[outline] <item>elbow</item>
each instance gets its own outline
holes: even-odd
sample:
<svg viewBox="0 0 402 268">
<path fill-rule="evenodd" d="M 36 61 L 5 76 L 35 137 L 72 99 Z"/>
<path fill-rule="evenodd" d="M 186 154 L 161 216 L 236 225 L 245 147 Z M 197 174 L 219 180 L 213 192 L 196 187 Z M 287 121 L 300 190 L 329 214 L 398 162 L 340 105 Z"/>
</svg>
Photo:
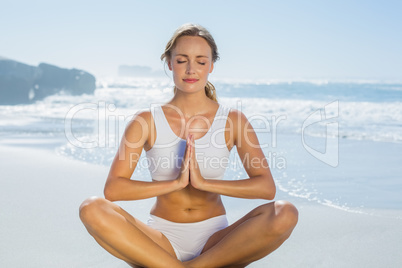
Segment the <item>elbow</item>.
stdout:
<svg viewBox="0 0 402 268">
<path fill-rule="evenodd" d="M 270 188 L 266 195 L 266 199 L 269 200 L 273 200 L 275 198 L 276 194 L 276 187 L 274 186 L 271 190 Z"/>
<path fill-rule="evenodd" d="M 106 199 L 112 202 L 114 201 L 118 201 L 118 199 L 116 195 L 116 191 L 113 188 L 109 183 L 107 183 L 104 188 L 104 193 L 105 199 Z"/>
<path fill-rule="evenodd" d="M 276 188 L 275 183 L 271 182 L 273 183 L 271 183 L 266 187 L 265 188 L 263 199 L 269 200 L 273 200 L 275 198 L 276 194 Z"/>
<path fill-rule="evenodd" d="M 276 193 L 276 189 L 268 189 L 270 190 L 266 190 L 262 195 L 262 199 L 269 200 L 273 200 L 275 197 Z"/>
<path fill-rule="evenodd" d="M 105 199 L 109 200 L 110 201 L 115 201 L 114 198 L 112 191 L 110 191 L 108 187 L 105 187 L 104 190 L 104 195 Z"/>
</svg>

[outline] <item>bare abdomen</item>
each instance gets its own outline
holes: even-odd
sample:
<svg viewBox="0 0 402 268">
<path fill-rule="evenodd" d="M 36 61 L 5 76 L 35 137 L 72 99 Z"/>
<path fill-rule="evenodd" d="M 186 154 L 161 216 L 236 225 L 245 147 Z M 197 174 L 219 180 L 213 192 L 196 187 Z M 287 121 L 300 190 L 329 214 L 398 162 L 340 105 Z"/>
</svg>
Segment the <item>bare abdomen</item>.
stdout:
<svg viewBox="0 0 402 268">
<path fill-rule="evenodd" d="M 170 221 L 185 223 L 202 221 L 217 216 L 225 214 L 225 210 L 219 194 L 216 194 L 197 190 L 190 185 L 182 190 L 157 197 L 157 201 L 151 211 L 152 214 Z"/>
</svg>

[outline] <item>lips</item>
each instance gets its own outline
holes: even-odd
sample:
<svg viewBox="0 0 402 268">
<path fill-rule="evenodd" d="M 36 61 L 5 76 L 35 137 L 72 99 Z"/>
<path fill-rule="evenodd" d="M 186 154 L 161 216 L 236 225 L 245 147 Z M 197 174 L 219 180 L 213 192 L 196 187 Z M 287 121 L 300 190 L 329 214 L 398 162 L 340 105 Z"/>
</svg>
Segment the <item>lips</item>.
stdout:
<svg viewBox="0 0 402 268">
<path fill-rule="evenodd" d="M 190 83 L 194 83 L 198 81 L 198 79 L 195 79 L 190 78 L 186 79 L 183 79 L 184 82 Z"/>
</svg>

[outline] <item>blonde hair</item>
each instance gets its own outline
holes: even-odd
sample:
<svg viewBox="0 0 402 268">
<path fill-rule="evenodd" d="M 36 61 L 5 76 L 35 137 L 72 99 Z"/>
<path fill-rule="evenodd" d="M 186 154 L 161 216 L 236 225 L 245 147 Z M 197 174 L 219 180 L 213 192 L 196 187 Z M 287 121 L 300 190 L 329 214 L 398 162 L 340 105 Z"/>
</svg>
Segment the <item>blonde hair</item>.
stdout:
<svg viewBox="0 0 402 268">
<path fill-rule="evenodd" d="M 193 24 L 184 24 L 177 29 L 167 44 L 164 52 L 161 56 L 161 60 L 166 62 L 170 60 L 172 51 L 175 47 L 179 38 L 183 36 L 198 36 L 204 38 L 210 46 L 212 54 L 212 60 L 214 64 L 219 58 L 217 46 L 212 36 L 207 29 L 199 25 Z M 216 89 L 211 82 L 207 81 L 205 88 L 205 92 L 206 96 L 212 100 L 217 101 Z M 174 93 L 176 93 L 176 87 L 174 87 Z"/>
</svg>

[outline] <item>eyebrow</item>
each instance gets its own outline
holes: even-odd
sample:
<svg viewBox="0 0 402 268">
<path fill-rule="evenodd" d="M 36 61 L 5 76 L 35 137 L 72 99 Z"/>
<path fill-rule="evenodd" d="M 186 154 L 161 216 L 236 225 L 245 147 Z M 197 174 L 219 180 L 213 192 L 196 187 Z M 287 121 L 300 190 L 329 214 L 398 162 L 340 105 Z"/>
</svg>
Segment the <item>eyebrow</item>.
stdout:
<svg viewBox="0 0 402 268">
<path fill-rule="evenodd" d="M 174 56 L 179 56 L 188 57 L 186 58 L 190 57 L 186 54 L 177 54 Z M 195 57 L 198 58 L 204 58 L 202 57 L 208 58 L 208 56 L 203 55 L 199 55 Z"/>
</svg>

